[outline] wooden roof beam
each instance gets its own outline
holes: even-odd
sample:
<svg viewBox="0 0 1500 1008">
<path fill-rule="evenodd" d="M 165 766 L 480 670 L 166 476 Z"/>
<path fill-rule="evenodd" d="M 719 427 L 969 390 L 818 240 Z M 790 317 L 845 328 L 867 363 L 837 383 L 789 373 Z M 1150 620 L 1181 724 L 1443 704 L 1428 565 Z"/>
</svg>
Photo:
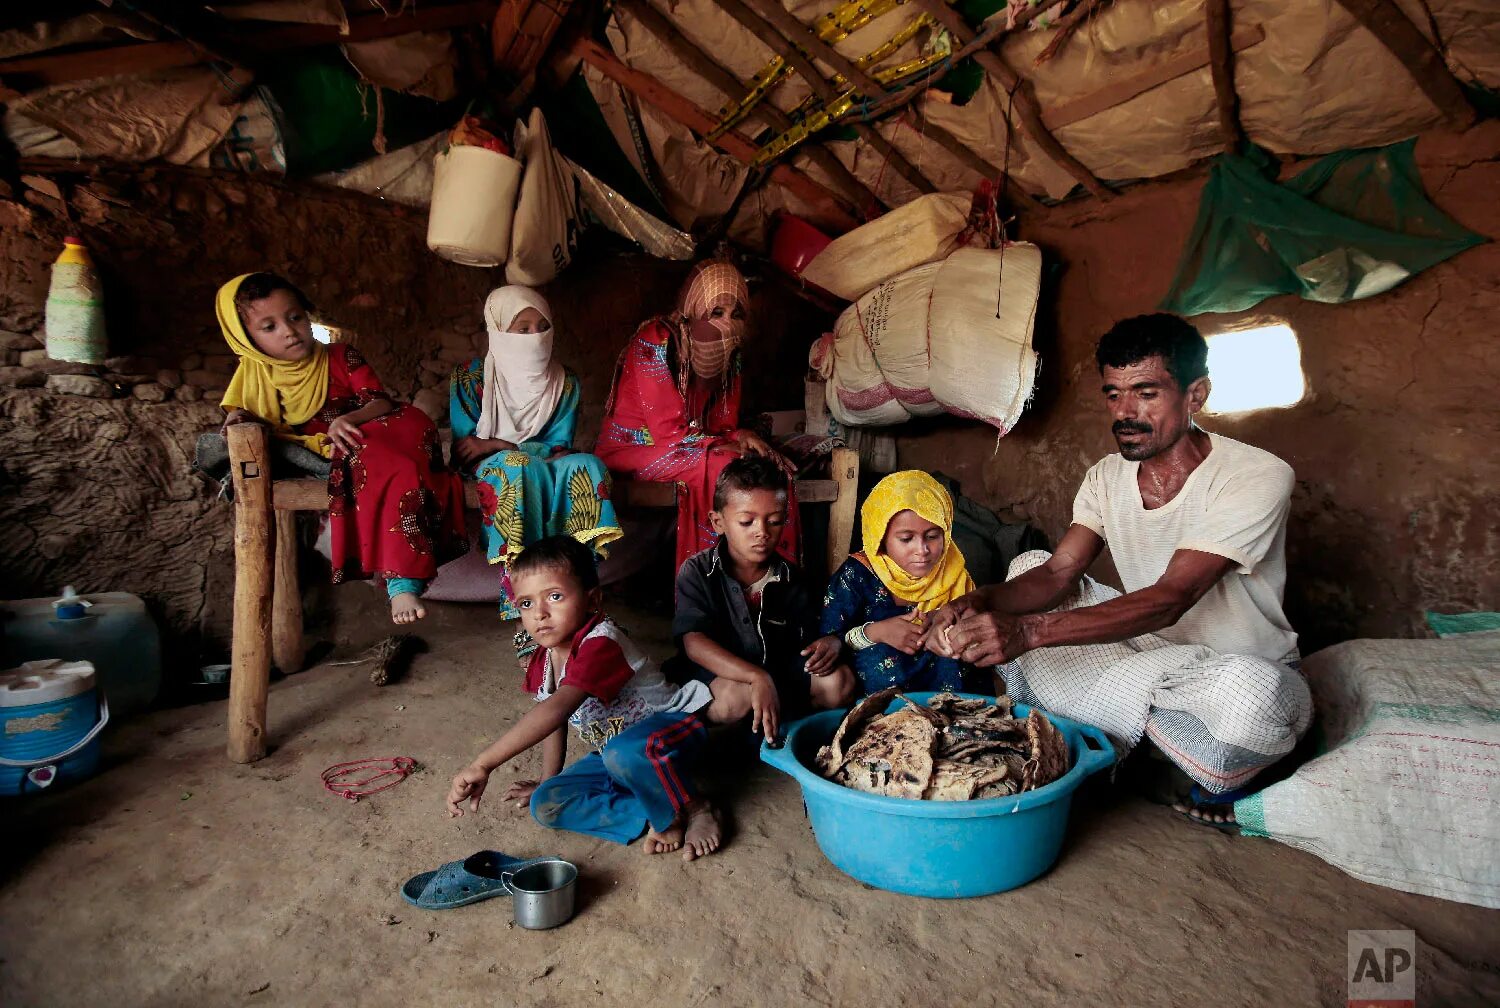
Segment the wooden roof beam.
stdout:
<svg viewBox="0 0 1500 1008">
<path fill-rule="evenodd" d="M 1094 195 L 1102 200 L 1109 199 L 1113 194 L 1089 169 L 1071 155 L 1051 133 L 1043 122 L 1039 105 L 1028 82 L 1008 65 L 993 47 L 998 39 L 990 47 L 975 53 L 974 58 L 1003 88 L 1011 97 L 1023 130 L 1044 154 L 1056 163 Z M 918 5 L 940 22 L 961 45 L 967 45 L 977 37 L 958 13 L 943 0 L 914 0 Z"/>
<path fill-rule="evenodd" d="M 719 0 L 719 6 L 733 17 L 796 70 L 826 105 L 836 101 L 837 93 L 798 46 L 777 32 L 773 26 L 762 19 L 741 0 Z M 860 136 L 873 146 L 901 176 L 921 193 L 927 194 L 937 192 L 936 187 L 870 124 L 860 121 L 855 127 Z"/>
<path fill-rule="evenodd" d="M 708 133 L 717 122 L 713 117 L 651 75 L 627 66 L 611 52 L 590 39 L 580 36 L 559 56 L 565 64 L 587 63 L 605 76 L 676 121 L 700 134 Z M 806 174 L 790 166 L 782 164 L 771 168 L 770 179 L 812 205 L 819 222 L 841 233 L 857 226 L 862 222 L 847 211 L 838 197 Z M 758 147 L 742 134 L 731 130 L 712 143 L 714 147 L 747 164 L 754 160 Z"/>
<path fill-rule="evenodd" d="M 1425 95 L 1454 126 L 1465 127 L 1473 122 L 1476 114 L 1462 87 L 1448 69 L 1442 56 L 1393 0 L 1335 0 L 1360 24 L 1372 33 L 1401 63 Z"/>
<path fill-rule="evenodd" d="M 223 34 L 244 54 L 272 52 L 285 49 L 373 40 L 419 31 L 441 30 L 488 22 L 494 18 L 497 0 L 469 0 L 457 3 L 423 7 L 389 17 L 376 13 L 349 18 L 350 33 L 341 35 L 336 25 L 225 26 Z M 196 65 L 204 61 L 203 51 L 184 41 L 131 44 L 29 56 L 0 61 L 0 78 L 39 87 L 110 75 L 147 73 L 163 69 Z"/>
<path fill-rule="evenodd" d="M 668 18 L 646 0 L 616 0 L 616 6 L 626 10 L 691 69 L 707 82 L 730 98 L 737 98 L 747 92 L 747 86 L 728 70 L 680 33 Z M 821 144 L 808 144 L 807 152 L 811 160 L 855 195 L 863 207 L 876 206 L 889 208 L 830 151 Z M 767 102 L 757 112 L 776 129 L 783 131 L 791 126 L 791 119 L 784 113 Z M 860 206 L 850 208 L 863 213 Z"/>
</svg>

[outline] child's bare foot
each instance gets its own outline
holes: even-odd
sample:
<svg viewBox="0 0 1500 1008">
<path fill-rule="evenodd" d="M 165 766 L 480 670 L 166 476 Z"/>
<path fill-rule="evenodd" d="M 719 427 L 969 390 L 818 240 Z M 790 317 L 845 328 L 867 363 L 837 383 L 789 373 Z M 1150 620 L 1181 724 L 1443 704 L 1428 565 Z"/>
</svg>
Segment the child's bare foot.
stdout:
<svg viewBox="0 0 1500 1008">
<path fill-rule="evenodd" d="M 674 822 L 672 826 L 663 831 L 659 832 L 654 829 L 648 829 L 643 845 L 646 853 L 652 855 L 667 853 L 678 850 L 683 845 L 684 829 L 680 822 Z"/>
<path fill-rule="evenodd" d="M 709 802 L 700 800 L 689 806 L 687 813 L 683 858 L 687 862 L 714 853 L 719 847 L 722 836 L 722 826 L 717 812 Z"/>
<path fill-rule="evenodd" d="M 409 592 L 401 592 L 390 598 L 392 621 L 396 624 L 410 624 L 425 617 L 426 612 L 417 595 Z"/>
</svg>

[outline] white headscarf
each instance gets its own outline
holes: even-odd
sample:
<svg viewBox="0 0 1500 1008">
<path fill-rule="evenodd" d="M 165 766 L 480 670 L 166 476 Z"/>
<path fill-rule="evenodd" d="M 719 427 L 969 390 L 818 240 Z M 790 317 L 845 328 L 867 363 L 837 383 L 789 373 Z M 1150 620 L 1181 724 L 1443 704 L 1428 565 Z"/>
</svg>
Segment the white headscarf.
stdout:
<svg viewBox="0 0 1500 1008">
<path fill-rule="evenodd" d="M 525 286 L 511 285 L 493 290 L 485 302 L 484 313 L 489 339 L 483 370 L 483 398 L 476 436 L 486 439 L 498 438 L 517 444 L 533 439 L 550 421 L 562 396 L 565 380 L 564 368 L 552 356 L 554 331 L 519 333 L 509 331 L 517 315 L 527 308 L 534 308 L 552 323 L 551 308 L 539 292 Z"/>
</svg>

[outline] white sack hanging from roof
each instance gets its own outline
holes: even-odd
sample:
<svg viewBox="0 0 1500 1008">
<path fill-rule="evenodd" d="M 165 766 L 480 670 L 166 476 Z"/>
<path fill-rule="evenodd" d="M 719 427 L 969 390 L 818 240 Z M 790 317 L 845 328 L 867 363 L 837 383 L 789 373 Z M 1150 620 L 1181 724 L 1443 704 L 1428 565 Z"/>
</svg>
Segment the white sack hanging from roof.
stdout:
<svg viewBox="0 0 1500 1008">
<path fill-rule="evenodd" d="M 1041 254 L 1034 244 L 1016 243 L 1002 249 L 960 249 L 940 263 L 923 264 L 879 285 L 840 315 L 833 332 L 813 345 L 809 364 L 827 380 L 826 400 L 836 420 L 852 426 L 888 425 L 942 412 L 985 421 L 1004 435 L 1014 426 L 1032 393 L 1037 361 L 1031 342 L 1041 274 Z"/>
<path fill-rule="evenodd" d="M 432 195 L 429 210 L 427 240 L 428 248 L 441 257 L 460 264 L 487 267 L 502 265 L 509 257 L 513 215 L 522 175 L 522 164 L 510 156 L 481 146 L 454 144 L 434 157 Z"/>
<path fill-rule="evenodd" d="M 1002 436 L 1013 427 L 1031 396 L 1038 358 L 1031 346 L 1041 277 L 1042 257 L 1037 245 L 1016 242 L 1001 249 L 962 248 L 945 260 L 933 284 L 929 321 L 932 395 L 951 414 L 979 419 L 997 428 Z"/>
<path fill-rule="evenodd" d="M 836 420 L 849 425 L 887 425 L 900 423 L 912 417 L 942 413 L 942 407 L 933 401 L 929 378 L 928 319 L 932 288 L 942 263 L 926 263 L 876 286 L 838 316 L 832 333 L 817 341 L 810 352 L 809 365 L 827 380 L 827 403 Z"/>
<path fill-rule="evenodd" d="M 972 198 L 967 192 L 921 196 L 835 239 L 806 266 L 801 279 L 848 300 L 857 300 L 883 283 L 925 263 L 941 262 L 958 247 L 958 236 L 966 226 Z"/>
<path fill-rule="evenodd" d="M 549 282 L 570 263 L 577 246 L 581 225 L 577 184 L 567 162 L 554 150 L 545 118 L 540 108 L 534 108 L 525 127 L 517 124 L 514 134 L 514 146 L 524 166 L 512 228 L 510 253 L 505 272 L 507 283 L 537 286 Z"/>
</svg>

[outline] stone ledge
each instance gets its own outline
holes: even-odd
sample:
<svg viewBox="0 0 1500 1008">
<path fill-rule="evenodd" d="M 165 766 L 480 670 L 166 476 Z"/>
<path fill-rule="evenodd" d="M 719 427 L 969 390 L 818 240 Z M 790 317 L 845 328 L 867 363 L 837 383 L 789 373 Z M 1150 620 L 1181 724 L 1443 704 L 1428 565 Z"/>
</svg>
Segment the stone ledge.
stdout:
<svg viewBox="0 0 1500 1008">
<path fill-rule="evenodd" d="M 69 374 L 51 374 L 46 381 L 46 388 L 51 391 L 94 398 L 109 399 L 115 397 L 115 387 L 103 379 L 89 375 Z"/>
</svg>

